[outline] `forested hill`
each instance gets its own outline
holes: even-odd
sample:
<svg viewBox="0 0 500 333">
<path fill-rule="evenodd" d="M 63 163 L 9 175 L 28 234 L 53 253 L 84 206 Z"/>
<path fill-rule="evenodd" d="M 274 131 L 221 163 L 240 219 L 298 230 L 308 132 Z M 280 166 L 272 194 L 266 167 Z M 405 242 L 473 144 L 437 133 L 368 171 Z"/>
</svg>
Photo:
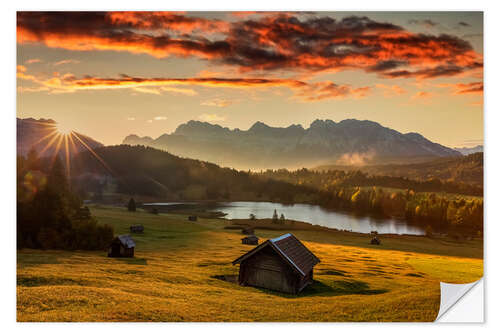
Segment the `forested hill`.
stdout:
<svg viewBox="0 0 500 333">
<path fill-rule="evenodd" d="M 315 168 L 316 171 L 338 170 L 349 171 L 358 170 L 373 175 L 382 176 L 405 177 L 413 180 L 424 181 L 428 181 L 432 179 L 437 179 L 448 182 L 459 182 L 482 187 L 483 185 L 483 153 L 479 152 L 465 156 L 440 158 L 428 162 L 409 164 L 395 164 L 379 165 L 357 166 L 328 165 Z"/>
<path fill-rule="evenodd" d="M 211 163 L 190 159 L 178 157 L 167 152 L 148 147 L 140 146 L 119 145 L 103 147 L 95 150 L 100 160 L 89 152 L 80 153 L 73 159 L 71 172 L 73 180 L 78 186 L 89 192 L 95 192 L 103 181 L 103 176 L 111 176 L 112 181 L 116 183 L 116 192 L 146 196 L 159 197 L 169 200 L 218 200 L 229 199 L 264 200 L 289 201 L 293 200 L 293 195 L 298 192 L 306 194 L 317 192 L 304 186 L 300 186 L 268 179 L 264 179 L 246 172 L 228 168 L 223 168 Z"/>
<path fill-rule="evenodd" d="M 391 188 L 410 189 L 419 192 L 443 192 L 482 196 L 482 183 L 477 185 L 453 181 L 442 181 L 436 178 L 417 181 L 398 176 L 396 172 L 390 173 L 394 176 L 369 175 L 360 171 L 316 171 L 305 169 L 295 171 L 279 170 L 253 173 L 220 167 L 215 164 L 176 156 L 164 151 L 149 147 L 139 146 L 120 145 L 100 148 L 96 150 L 99 160 L 90 152 L 82 152 L 73 159 L 71 174 L 74 182 L 85 191 L 94 193 L 103 190 L 103 179 L 107 179 L 114 183 L 116 192 L 162 198 L 172 200 L 271 200 L 285 202 L 293 202 L 296 193 L 313 196 L 323 191 L 328 192 L 331 187 L 356 187 L 374 186 Z M 442 175 L 445 171 L 465 175 L 467 168 L 478 163 L 478 155 L 471 155 L 460 159 L 461 163 L 445 164 L 442 171 L 438 169 L 439 165 L 434 163 L 434 173 Z M 404 166 L 397 166 L 393 169 L 402 171 Z"/>
</svg>

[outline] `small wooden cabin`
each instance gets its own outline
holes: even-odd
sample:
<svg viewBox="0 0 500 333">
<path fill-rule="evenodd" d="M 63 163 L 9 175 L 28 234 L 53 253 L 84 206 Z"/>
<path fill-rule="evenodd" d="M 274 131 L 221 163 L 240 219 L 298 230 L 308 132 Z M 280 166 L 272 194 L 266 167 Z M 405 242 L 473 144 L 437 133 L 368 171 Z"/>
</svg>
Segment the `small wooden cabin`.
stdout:
<svg viewBox="0 0 500 333">
<path fill-rule="evenodd" d="M 242 244 L 253 245 L 258 245 L 258 241 L 259 239 L 258 237 L 254 235 L 250 235 L 250 236 L 245 237 L 240 240 L 242 240 Z"/>
<path fill-rule="evenodd" d="M 197 221 L 197 216 L 195 215 L 191 215 L 193 216 L 189 216 L 188 219 L 190 221 Z"/>
<path fill-rule="evenodd" d="M 134 225 L 130 226 L 130 232 L 133 233 L 143 233 L 144 231 L 144 226 L 140 224 L 136 224 L 138 225 Z"/>
<path fill-rule="evenodd" d="M 376 236 L 372 238 L 370 242 L 370 244 L 375 245 L 380 245 L 381 243 L 379 239 L 378 240 L 378 236 L 377 238 Z"/>
<path fill-rule="evenodd" d="M 310 251 L 292 234 L 288 233 L 279 237 L 268 240 L 242 256 L 235 260 L 233 264 L 240 264 L 239 275 L 238 280 L 240 285 L 247 285 L 264 288 L 286 293 L 297 294 L 313 281 L 313 267 L 321 261 Z"/>
<path fill-rule="evenodd" d="M 132 239 L 130 235 L 119 235 L 113 239 L 109 247 L 108 252 L 108 257 L 133 257 L 134 255 L 135 243 L 133 239 Z"/>
</svg>

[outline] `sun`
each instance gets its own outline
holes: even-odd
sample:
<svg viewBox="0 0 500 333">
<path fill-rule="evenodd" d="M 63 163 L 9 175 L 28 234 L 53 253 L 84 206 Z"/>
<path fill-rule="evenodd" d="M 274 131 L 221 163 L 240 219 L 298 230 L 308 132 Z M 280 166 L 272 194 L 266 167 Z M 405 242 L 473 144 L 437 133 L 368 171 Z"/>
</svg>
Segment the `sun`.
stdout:
<svg viewBox="0 0 500 333">
<path fill-rule="evenodd" d="M 62 123 L 58 123 L 57 122 L 56 127 L 57 132 L 63 135 L 68 135 L 72 133 L 73 131 L 72 127 L 71 127 L 66 124 Z"/>
</svg>

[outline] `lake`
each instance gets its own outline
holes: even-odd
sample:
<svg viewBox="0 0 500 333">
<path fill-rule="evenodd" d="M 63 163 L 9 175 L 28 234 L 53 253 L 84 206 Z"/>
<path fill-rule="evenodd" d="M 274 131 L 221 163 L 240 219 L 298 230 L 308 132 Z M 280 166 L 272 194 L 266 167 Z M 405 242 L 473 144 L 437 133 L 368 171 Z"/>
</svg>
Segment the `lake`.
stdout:
<svg viewBox="0 0 500 333">
<path fill-rule="evenodd" d="M 376 231 L 381 234 L 393 233 L 394 234 L 406 234 L 421 235 L 425 234 L 424 230 L 415 226 L 410 225 L 405 221 L 395 219 L 385 218 L 379 219 L 371 217 L 361 217 L 325 209 L 317 205 L 301 204 L 285 205 L 285 204 L 266 202 L 223 202 L 219 207 L 211 209 L 213 211 L 220 211 L 226 214 L 225 218 L 230 219 L 248 219 L 251 213 L 255 215 L 257 219 L 264 218 L 272 218 L 275 209 L 280 217 L 281 213 L 288 219 L 305 222 L 326 227 L 346 230 L 363 233 L 369 233 L 372 231 Z"/>
<path fill-rule="evenodd" d="M 283 213 L 286 219 L 295 220 L 337 229 L 363 233 L 369 233 L 372 231 L 376 231 L 381 234 L 401 234 L 424 235 L 425 231 L 421 228 L 409 224 L 405 221 L 391 218 L 377 218 L 365 216 L 358 216 L 342 212 L 329 210 L 316 205 L 302 204 L 285 205 L 285 204 L 266 202 L 250 202 L 243 201 L 239 202 L 224 202 L 216 204 L 206 205 L 206 203 L 186 202 L 147 203 L 143 206 L 150 207 L 157 206 L 158 208 L 162 207 L 165 211 L 171 211 L 185 208 L 189 209 L 201 206 L 209 211 L 218 211 L 226 214 L 223 218 L 230 219 L 248 219 L 250 214 L 254 214 L 258 219 L 263 218 L 271 218 L 275 209 L 279 216 Z"/>
</svg>

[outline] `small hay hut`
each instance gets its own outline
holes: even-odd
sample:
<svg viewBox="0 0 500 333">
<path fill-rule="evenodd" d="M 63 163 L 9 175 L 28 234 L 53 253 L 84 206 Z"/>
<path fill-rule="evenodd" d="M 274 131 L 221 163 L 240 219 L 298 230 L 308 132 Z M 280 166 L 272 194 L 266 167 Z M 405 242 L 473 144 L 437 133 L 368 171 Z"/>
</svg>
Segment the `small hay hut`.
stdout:
<svg viewBox="0 0 500 333">
<path fill-rule="evenodd" d="M 233 265 L 240 264 L 238 281 L 240 285 L 247 285 L 264 288 L 286 293 L 296 294 L 303 290 L 305 287 L 313 282 L 313 267 L 321 261 L 310 251 L 292 234 L 288 233 L 279 237 L 272 239 L 266 241 L 240 257 L 233 262 Z"/>
<path fill-rule="evenodd" d="M 188 220 L 191 221 L 197 221 L 197 216 L 196 215 L 192 215 L 188 217 Z"/>
<path fill-rule="evenodd" d="M 250 236 L 245 237 L 240 240 L 242 240 L 242 244 L 251 245 L 258 245 L 259 238 L 258 237 L 254 235 L 250 235 Z"/>
<path fill-rule="evenodd" d="M 130 235 L 119 235 L 113 239 L 109 247 L 108 252 L 108 257 L 133 257 L 134 255 L 135 243 L 133 239 L 132 239 Z"/>
</svg>

